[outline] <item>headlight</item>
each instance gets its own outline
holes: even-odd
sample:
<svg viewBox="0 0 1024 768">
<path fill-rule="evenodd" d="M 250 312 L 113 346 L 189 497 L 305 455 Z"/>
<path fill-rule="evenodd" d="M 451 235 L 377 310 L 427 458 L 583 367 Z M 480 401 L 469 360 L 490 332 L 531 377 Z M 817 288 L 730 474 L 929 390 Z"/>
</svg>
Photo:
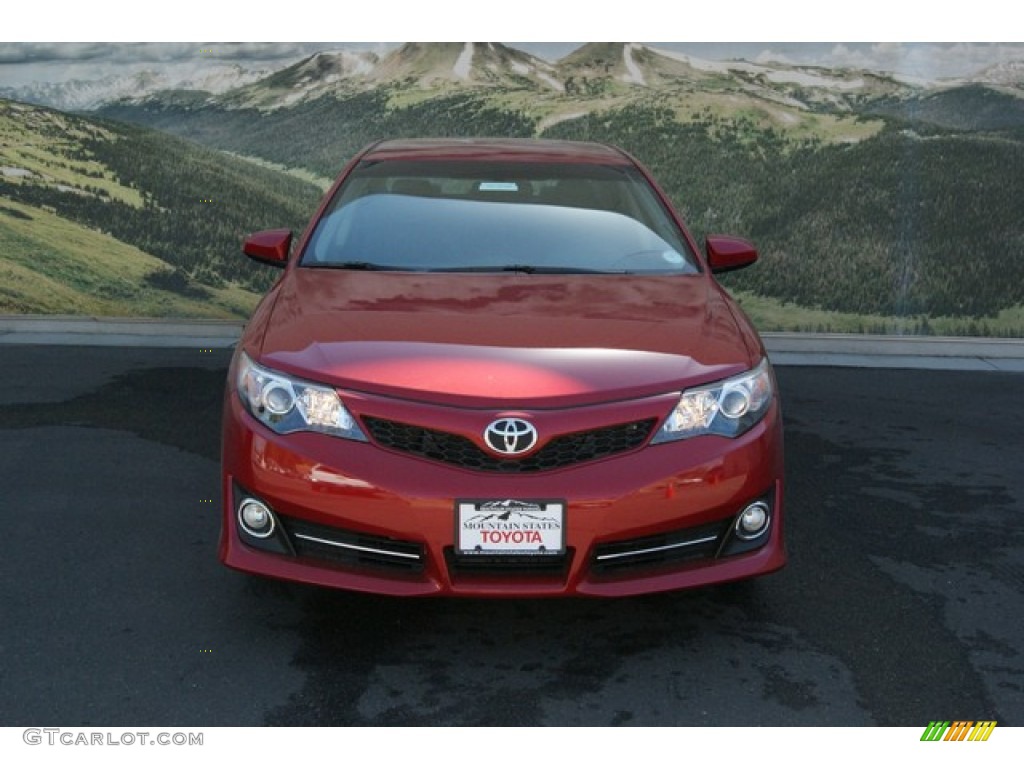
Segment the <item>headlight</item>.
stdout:
<svg viewBox="0 0 1024 768">
<path fill-rule="evenodd" d="M 237 393 L 250 414 L 275 432 L 285 434 L 300 431 L 315 431 L 353 440 L 366 441 L 366 437 L 342 402 L 333 388 L 314 384 L 256 365 L 244 352 L 240 354 L 237 381 Z"/>
<path fill-rule="evenodd" d="M 652 440 L 653 444 L 711 434 L 735 438 L 752 428 L 766 413 L 774 396 L 771 372 L 766 358 L 754 369 L 738 376 L 710 385 L 685 391 L 677 404 Z"/>
</svg>

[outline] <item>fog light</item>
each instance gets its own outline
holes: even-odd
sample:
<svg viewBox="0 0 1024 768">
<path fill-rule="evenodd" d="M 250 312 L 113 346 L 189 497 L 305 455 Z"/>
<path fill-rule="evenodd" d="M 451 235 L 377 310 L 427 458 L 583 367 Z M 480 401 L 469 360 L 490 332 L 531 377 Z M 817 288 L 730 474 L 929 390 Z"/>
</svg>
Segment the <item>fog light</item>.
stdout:
<svg viewBox="0 0 1024 768">
<path fill-rule="evenodd" d="M 767 530 L 770 521 L 768 506 L 763 502 L 758 501 L 748 506 L 738 517 L 735 527 L 735 533 L 740 539 L 751 540 L 760 536 Z"/>
<path fill-rule="evenodd" d="M 271 536 L 275 527 L 275 519 L 269 508 L 261 502 L 254 499 L 248 498 L 241 503 L 238 510 L 238 521 L 243 530 L 251 536 L 262 539 Z"/>
</svg>

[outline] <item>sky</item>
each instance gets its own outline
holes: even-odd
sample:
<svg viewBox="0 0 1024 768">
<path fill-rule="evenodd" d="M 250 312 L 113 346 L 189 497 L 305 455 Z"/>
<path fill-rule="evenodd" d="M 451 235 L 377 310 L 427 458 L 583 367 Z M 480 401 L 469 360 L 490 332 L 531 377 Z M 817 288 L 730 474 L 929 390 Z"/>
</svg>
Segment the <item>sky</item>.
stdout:
<svg viewBox="0 0 1024 768">
<path fill-rule="evenodd" d="M 214 62 L 278 69 L 318 50 L 357 48 L 385 51 L 397 44 L 372 42 L 379 39 L 402 40 L 534 39 L 509 44 L 553 61 L 581 45 L 560 40 L 647 40 L 667 37 L 692 41 L 650 43 L 707 58 L 864 68 L 930 79 L 967 76 L 995 63 L 1024 59 L 1024 43 L 995 43 L 995 36 L 1006 32 L 1006 11 L 997 0 L 972 0 L 971 4 L 933 2 L 916 13 L 888 0 L 866 0 L 825 9 L 818 1 L 790 0 L 691 3 L 632 0 L 602 6 L 600 12 L 583 13 L 566 4 L 557 5 L 547 0 L 520 0 L 499 6 L 475 0 L 389 0 L 383 3 L 337 4 L 337 12 L 319 10 L 320 6 L 249 0 L 243 12 L 204 0 L 178 0 L 156 12 L 125 15 L 118 0 L 93 0 L 89 3 L 53 0 L 37 11 L 25 3 L 5 9 L 0 41 L 0 86 L 96 78 L 143 69 L 169 70 L 182 77 Z M 206 42 L 213 40 L 304 40 L 314 35 L 338 38 L 345 42 Z M 878 40 L 879 42 L 823 42 L 838 40 Z M 78 42 L 27 42 L 61 40 Z"/>
</svg>

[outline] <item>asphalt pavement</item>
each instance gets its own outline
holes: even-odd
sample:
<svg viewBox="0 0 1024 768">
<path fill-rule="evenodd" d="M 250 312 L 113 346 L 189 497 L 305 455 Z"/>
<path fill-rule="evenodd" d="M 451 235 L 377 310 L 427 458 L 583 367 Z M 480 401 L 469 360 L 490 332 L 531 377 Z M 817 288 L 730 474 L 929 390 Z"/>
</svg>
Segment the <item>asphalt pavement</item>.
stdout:
<svg viewBox="0 0 1024 768">
<path fill-rule="evenodd" d="M 771 360 L 778 365 L 1024 372 L 1024 338 L 980 338 L 813 333 L 767 332 L 761 334 Z M 241 321 L 143 318 L 100 318 L 73 316 L 0 315 L 0 345 L 106 346 L 181 349 L 231 349 L 238 340 L 245 325 Z"/>
<path fill-rule="evenodd" d="M 1010 371 L 784 366 L 777 368 L 786 419 L 789 566 L 778 574 L 734 585 L 627 600 L 398 600 L 285 584 L 231 572 L 217 563 L 219 416 L 229 348 L 205 343 L 200 347 L 47 346 L 0 344 L 0 521 L 8 547 L 0 562 L 0 725 L 495 725 L 925 725 L 933 719 L 997 720 L 1002 725 L 1024 725 L 1024 475 L 1021 471 L 1024 375 Z"/>
</svg>

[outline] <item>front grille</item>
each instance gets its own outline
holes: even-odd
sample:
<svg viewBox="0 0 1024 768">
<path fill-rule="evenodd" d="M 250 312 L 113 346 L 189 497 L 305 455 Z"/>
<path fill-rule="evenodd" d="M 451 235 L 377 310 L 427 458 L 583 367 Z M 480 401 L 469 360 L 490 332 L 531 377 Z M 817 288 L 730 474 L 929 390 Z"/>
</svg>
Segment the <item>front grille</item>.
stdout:
<svg viewBox="0 0 1024 768">
<path fill-rule="evenodd" d="M 645 443 L 655 423 L 655 419 L 650 419 L 558 436 L 552 439 L 538 451 L 522 459 L 503 459 L 492 456 L 464 436 L 391 421 L 373 417 L 364 417 L 363 421 L 373 439 L 381 446 L 461 468 L 485 472 L 512 473 L 529 473 L 547 471 L 607 457 L 634 449 Z"/>
<path fill-rule="evenodd" d="M 445 549 L 446 564 L 453 579 L 462 576 L 509 576 L 507 575 L 565 577 L 573 557 L 574 549 L 570 547 L 562 555 L 471 555 L 457 554 L 452 546 Z"/>
<path fill-rule="evenodd" d="M 656 569 L 660 567 L 674 566 L 689 561 L 714 557 L 731 523 L 727 520 L 703 526 L 652 536 L 599 545 L 595 548 L 591 563 L 591 570 L 597 574 L 610 575 L 633 569 Z"/>
<path fill-rule="evenodd" d="M 286 531 L 296 555 L 301 558 L 312 558 L 350 567 L 384 569 L 418 574 L 423 571 L 425 557 L 422 545 L 417 543 L 347 531 L 294 518 L 279 516 L 282 526 Z"/>
</svg>

